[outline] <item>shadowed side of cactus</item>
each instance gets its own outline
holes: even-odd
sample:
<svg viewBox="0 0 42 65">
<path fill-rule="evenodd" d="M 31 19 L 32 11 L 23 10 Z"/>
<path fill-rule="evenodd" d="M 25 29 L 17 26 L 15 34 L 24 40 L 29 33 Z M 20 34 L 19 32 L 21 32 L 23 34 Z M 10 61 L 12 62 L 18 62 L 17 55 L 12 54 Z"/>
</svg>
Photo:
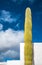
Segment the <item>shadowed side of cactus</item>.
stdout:
<svg viewBox="0 0 42 65">
<path fill-rule="evenodd" d="M 33 58 L 32 53 L 33 55 L 32 48 L 32 23 L 31 12 L 30 8 L 28 8 L 26 9 L 25 18 L 25 24 L 24 28 L 25 26 L 24 31 L 24 62 L 25 60 L 24 64 L 27 65 L 32 65 L 32 60 Z"/>
</svg>

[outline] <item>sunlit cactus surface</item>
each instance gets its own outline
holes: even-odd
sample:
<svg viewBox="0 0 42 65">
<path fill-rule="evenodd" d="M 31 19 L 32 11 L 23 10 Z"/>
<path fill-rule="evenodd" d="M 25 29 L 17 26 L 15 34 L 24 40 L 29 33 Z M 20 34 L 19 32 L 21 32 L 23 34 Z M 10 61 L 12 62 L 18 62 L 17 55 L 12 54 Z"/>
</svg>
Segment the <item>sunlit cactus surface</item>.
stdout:
<svg viewBox="0 0 42 65">
<path fill-rule="evenodd" d="M 28 8 L 27 7 L 25 15 L 25 19 L 24 32 L 24 65 L 32 65 L 32 58 L 33 60 L 32 56 L 33 58 L 32 53 L 33 53 L 32 50 L 32 21 L 31 14 L 31 10 L 32 9 Z"/>
</svg>

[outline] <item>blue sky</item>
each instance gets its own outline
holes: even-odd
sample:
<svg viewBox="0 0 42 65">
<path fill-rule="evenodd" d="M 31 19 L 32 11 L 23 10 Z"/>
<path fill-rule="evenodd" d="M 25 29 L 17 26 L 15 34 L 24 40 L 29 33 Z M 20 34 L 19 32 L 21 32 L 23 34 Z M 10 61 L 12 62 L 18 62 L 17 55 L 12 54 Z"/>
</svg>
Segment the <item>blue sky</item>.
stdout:
<svg viewBox="0 0 42 65">
<path fill-rule="evenodd" d="M 16 60 L 18 59 L 19 61 L 20 57 L 20 52 L 19 47 L 19 43 L 24 42 L 24 35 L 23 37 L 24 33 L 24 27 L 25 13 L 25 9 L 28 7 L 30 7 L 32 12 L 32 40 L 33 44 L 35 42 L 42 42 L 42 0 L 18 0 L 20 1 L 16 0 L 0 0 L 0 46 L 1 44 L 0 49 L 0 61 L 5 61 L 15 59 L 13 60 L 17 59 Z"/>
</svg>

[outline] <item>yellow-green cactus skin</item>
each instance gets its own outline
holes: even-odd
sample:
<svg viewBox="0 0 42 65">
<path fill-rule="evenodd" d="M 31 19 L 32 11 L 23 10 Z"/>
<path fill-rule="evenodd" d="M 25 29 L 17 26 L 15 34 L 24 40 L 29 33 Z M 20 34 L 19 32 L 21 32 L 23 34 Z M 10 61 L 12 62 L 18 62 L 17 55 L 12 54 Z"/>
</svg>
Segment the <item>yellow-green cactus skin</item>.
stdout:
<svg viewBox="0 0 42 65">
<path fill-rule="evenodd" d="M 25 17 L 25 21 L 24 32 L 24 65 L 32 65 L 32 62 L 33 58 L 31 57 L 33 57 L 32 53 L 33 55 L 32 48 L 32 22 L 31 13 L 31 9 L 29 8 L 26 9 Z"/>
</svg>

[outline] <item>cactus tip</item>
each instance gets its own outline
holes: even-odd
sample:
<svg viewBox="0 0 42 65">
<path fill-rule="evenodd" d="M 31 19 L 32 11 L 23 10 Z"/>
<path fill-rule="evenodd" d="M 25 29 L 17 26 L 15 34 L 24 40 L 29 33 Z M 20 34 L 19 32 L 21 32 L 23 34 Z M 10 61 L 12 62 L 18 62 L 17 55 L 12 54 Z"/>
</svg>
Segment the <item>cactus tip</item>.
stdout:
<svg viewBox="0 0 42 65">
<path fill-rule="evenodd" d="M 30 13 L 31 15 L 31 10 L 28 6 L 28 8 L 26 8 L 26 13 Z"/>
</svg>

